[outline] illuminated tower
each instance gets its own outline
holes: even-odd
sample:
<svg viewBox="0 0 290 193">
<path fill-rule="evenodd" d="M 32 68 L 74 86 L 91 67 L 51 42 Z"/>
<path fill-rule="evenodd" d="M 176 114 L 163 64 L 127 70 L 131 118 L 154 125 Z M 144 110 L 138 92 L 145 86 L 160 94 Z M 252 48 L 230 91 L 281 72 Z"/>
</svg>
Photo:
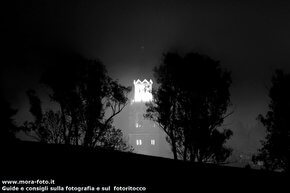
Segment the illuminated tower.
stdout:
<svg viewBox="0 0 290 193">
<path fill-rule="evenodd" d="M 129 142 L 133 147 L 135 153 L 150 155 L 159 156 L 159 133 L 158 129 L 154 123 L 150 120 L 144 118 L 144 114 L 146 113 L 146 107 L 145 103 L 152 101 L 153 97 L 152 96 L 152 88 L 153 82 L 152 80 L 148 81 L 146 79 L 142 81 L 139 80 L 135 81 L 134 79 L 134 97 L 130 105 L 130 125 Z"/>
<path fill-rule="evenodd" d="M 150 81 L 147 81 L 146 79 L 142 82 L 138 79 L 136 82 L 134 79 L 134 97 L 133 102 L 148 102 L 152 101 L 153 97 L 152 96 L 152 86 L 153 82 L 150 78 Z"/>
</svg>

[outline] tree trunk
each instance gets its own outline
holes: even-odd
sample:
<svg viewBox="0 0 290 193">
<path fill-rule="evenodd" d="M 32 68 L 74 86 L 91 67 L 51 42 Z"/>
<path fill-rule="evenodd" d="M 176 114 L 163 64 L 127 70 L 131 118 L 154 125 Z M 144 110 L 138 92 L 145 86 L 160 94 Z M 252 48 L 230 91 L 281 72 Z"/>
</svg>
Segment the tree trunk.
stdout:
<svg viewBox="0 0 290 193">
<path fill-rule="evenodd" d="M 94 127 L 94 123 L 93 123 L 96 119 L 94 114 L 94 110 L 91 108 L 95 105 L 92 104 L 94 103 L 88 102 L 88 109 L 86 113 L 87 125 L 86 132 L 84 140 L 84 146 L 88 147 L 92 146 L 92 142 L 94 133 L 93 131 Z"/>
<path fill-rule="evenodd" d="M 92 128 L 90 124 L 88 124 L 87 127 L 87 129 L 84 140 L 84 146 L 88 147 L 91 146 L 92 142 L 92 137 L 93 133 Z"/>
<path fill-rule="evenodd" d="M 183 160 L 186 161 L 187 161 L 187 154 L 188 146 L 185 142 L 184 144 Z"/>
<path fill-rule="evenodd" d="M 191 162 L 195 162 L 196 154 L 196 149 L 192 147 L 192 144 L 190 147 L 190 160 Z"/>
<path fill-rule="evenodd" d="M 174 157 L 174 161 L 175 160 L 179 159 L 177 158 L 177 154 L 176 143 L 174 139 L 171 139 L 172 145 L 172 149 Z"/>
<path fill-rule="evenodd" d="M 74 127 L 75 125 L 75 138 L 76 142 L 75 140 L 75 145 L 78 145 L 78 135 L 79 129 L 78 131 L 78 127 L 75 123 Z"/>
<path fill-rule="evenodd" d="M 172 144 L 172 149 L 175 161 L 176 160 L 178 159 L 177 156 L 176 139 L 175 141 L 174 130 L 175 128 L 173 127 L 173 123 L 172 125 L 171 123 L 170 130 L 171 136 L 170 136 Z M 175 121 L 175 114 L 176 104 L 174 100 L 173 105 L 173 109 L 171 115 L 171 119 L 172 123 L 176 122 Z"/>
<path fill-rule="evenodd" d="M 64 111 L 63 106 L 60 102 L 61 113 L 62 115 L 61 114 L 63 128 L 63 132 L 64 142 L 65 144 L 69 144 L 69 142 L 67 136 L 67 132 L 66 121 Z"/>
</svg>

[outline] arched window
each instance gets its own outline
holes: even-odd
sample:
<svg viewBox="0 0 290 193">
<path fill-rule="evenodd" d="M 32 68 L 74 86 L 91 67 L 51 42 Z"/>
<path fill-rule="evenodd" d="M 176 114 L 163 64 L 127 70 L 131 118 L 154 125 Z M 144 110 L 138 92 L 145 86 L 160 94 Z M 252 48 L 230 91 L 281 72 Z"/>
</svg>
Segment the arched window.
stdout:
<svg viewBox="0 0 290 193">
<path fill-rule="evenodd" d="M 155 139 L 151 139 L 151 145 L 155 145 Z"/>
<path fill-rule="evenodd" d="M 137 145 L 142 145 L 142 140 L 141 139 L 137 139 L 136 142 Z"/>
</svg>

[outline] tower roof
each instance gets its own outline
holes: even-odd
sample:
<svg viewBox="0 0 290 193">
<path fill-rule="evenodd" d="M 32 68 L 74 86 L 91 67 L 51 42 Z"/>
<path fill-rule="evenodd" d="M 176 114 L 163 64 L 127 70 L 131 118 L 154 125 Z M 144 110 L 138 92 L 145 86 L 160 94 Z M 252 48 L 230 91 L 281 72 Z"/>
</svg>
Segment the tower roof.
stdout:
<svg viewBox="0 0 290 193">
<path fill-rule="evenodd" d="M 139 79 L 138 78 L 136 82 L 135 80 L 133 81 L 134 85 L 134 97 L 133 102 L 147 102 L 151 101 L 153 97 L 152 96 L 152 87 L 153 81 L 150 79 L 149 81 L 145 79 L 142 81 Z"/>
<path fill-rule="evenodd" d="M 136 82 L 134 79 L 134 84 L 153 84 L 153 80 L 152 82 L 151 78 L 149 82 L 147 79 L 145 79 L 142 81 L 139 79 L 138 78 Z"/>
</svg>

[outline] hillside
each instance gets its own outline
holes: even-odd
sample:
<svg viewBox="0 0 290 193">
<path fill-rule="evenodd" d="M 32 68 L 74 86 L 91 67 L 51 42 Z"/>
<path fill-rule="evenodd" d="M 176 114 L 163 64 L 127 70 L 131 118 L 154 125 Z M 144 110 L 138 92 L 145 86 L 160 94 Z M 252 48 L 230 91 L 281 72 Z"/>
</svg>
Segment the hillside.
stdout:
<svg viewBox="0 0 290 193">
<path fill-rule="evenodd" d="M 191 190 L 191 192 L 208 191 L 222 190 L 228 192 L 235 190 L 242 190 L 249 191 L 256 190 L 260 192 L 268 189 L 273 188 L 278 192 L 286 187 L 286 176 L 280 173 L 274 173 L 265 171 L 212 165 L 208 164 L 185 163 L 185 162 L 162 158 L 134 154 L 132 153 L 118 152 L 103 150 L 96 150 L 80 147 L 60 145 L 51 145 L 29 142 L 20 142 L 12 146 L 1 148 L 1 180 L 34 180 L 38 179 L 47 180 L 53 179 L 56 183 L 52 186 L 75 186 L 82 187 L 86 186 L 101 187 L 105 187 L 110 186 L 110 191 L 113 191 L 114 186 L 120 186 L 124 187 L 133 186 L 137 187 L 142 186 L 146 187 L 146 192 L 152 191 L 156 192 L 173 190 L 177 192 L 183 192 Z"/>
</svg>

